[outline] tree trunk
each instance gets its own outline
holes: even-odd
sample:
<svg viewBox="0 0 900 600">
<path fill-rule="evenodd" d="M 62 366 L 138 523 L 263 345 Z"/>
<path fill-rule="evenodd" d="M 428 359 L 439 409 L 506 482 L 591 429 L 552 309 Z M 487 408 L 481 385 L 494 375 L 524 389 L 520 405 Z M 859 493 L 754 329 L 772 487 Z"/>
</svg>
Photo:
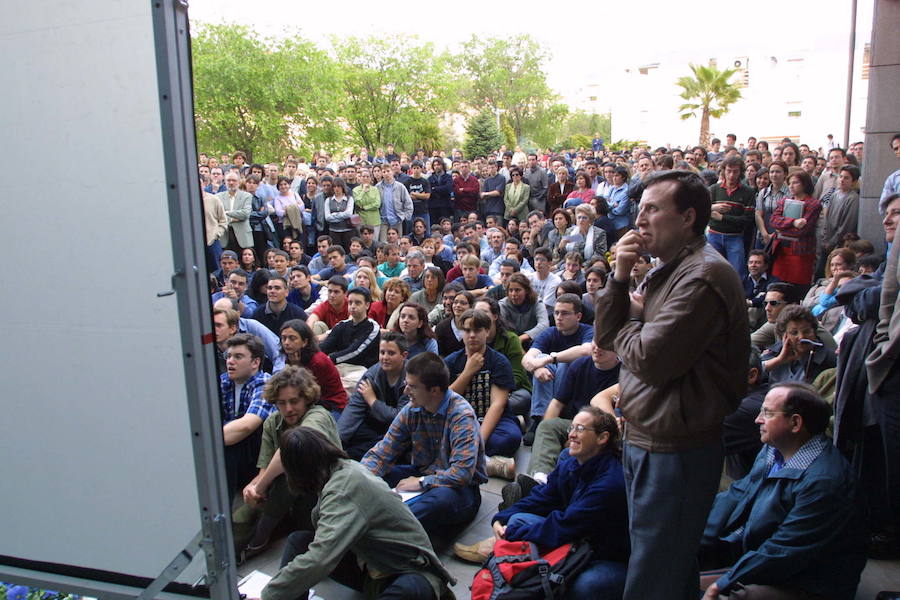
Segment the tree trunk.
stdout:
<svg viewBox="0 0 900 600">
<path fill-rule="evenodd" d="M 710 120 L 709 111 L 708 107 L 703 107 L 701 119 L 701 124 L 700 133 L 699 144 L 705 148 L 707 148 L 709 137 L 709 128 Z"/>
</svg>

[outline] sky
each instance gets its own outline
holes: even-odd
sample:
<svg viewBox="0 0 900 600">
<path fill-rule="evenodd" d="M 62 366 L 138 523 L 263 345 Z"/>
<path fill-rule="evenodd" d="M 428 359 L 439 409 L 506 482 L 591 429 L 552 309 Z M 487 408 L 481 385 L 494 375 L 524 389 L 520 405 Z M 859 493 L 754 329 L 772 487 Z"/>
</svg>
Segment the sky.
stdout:
<svg viewBox="0 0 900 600">
<path fill-rule="evenodd" d="M 406 10 L 383 10 L 383 3 L 366 0 L 342 0 L 337 3 L 317 3 L 306 9 L 304 3 L 285 0 L 190 0 L 189 16 L 194 23 L 243 23 L 264 34 L 279 37 L 287 27 L 300 29 L 301 34 L 325 47 L 331 34 L 365 37 L 377 32 L 394 33 L 411 32 L 441 48 L 454 49 L 473 35 L 500 37 L 528 33 L 553 55 L 546 68 L 550 86 L 563 96 L 581 83 L 587 73 L 600 77 L 611 69 L 637 66 L 662 60 L 684 60 L 686 72 L 688 62 L 715 56 L 785 55 L 848 47 L 850 23 L 850 0 L 758 0 L 754 2 L 706 2 L 662 0 L 644 0 L 613 3 L 601 0 L 571 0 L 561 3 L 515 3 L 463 0 L 434 4 L 423 2 L 389 4 L 414 8 Z M 859 0 L 857 27 L 858 46 L 871 38 L 872 0 Z"/>
</svg>

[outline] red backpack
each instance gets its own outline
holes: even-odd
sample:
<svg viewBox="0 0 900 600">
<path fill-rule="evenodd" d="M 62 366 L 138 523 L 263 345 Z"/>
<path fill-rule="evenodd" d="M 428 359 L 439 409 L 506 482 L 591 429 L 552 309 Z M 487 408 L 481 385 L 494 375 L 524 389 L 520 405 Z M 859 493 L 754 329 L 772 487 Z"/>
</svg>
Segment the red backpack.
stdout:
<svg viewBox="0 0 900 600">
<path fill-rule="evenodd" d="M 535 544 L 525 541 L 496 540 L 492 553 L 482 567 L 475 575 L 471 589 L 471 600 L 522 600 L 533 599 L 556 600 L 562 598 L 569 580 L 581 571 L 591 559 L 592 549 L 586 542 L 569 543 L 542 553 Z"/>
</svg>

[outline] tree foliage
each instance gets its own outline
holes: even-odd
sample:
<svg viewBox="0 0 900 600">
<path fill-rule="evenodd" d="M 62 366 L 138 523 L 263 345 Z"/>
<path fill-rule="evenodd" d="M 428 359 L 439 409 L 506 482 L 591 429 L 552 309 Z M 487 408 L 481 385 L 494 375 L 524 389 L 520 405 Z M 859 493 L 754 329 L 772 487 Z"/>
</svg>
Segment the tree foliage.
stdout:
<svg viewBox="0 0 900 600">
<path fill-rule="evenodd" d="M 721 71 L 715 67 L 689 64 L 694 77 L 683 76 L 677 80 L 677 85 L 682 88 L 681 98 L 687 101 L 679 107 L 680 116 L 683 120 L 700 115 L 701 123 L 699 141 L 700 145 L 706 145 L 709 137 L 709 123 L 710 117 L 719 118 L 729 110 L 729 106 L 741 98 L 741 93 L 738 86 L 728 81 L 736 71 L 732 68 Z"/>
<path fill-rule="evenodd" d="M 467 125 L 466 132 L 466 137 L 463 148 L 464 156 L 471 158 L 487 155 L 497 150 L 504 142 L 503 136 L 497 127 L 495 115 L 487 111 L 483 111 L 471 119 Z"/>
<path fill-rule="evenodd" d="M 299 136 L 310 144 L 333 143 L 342 133 L 332 124 L 334 87 L 329 71 L 330 59 L 312 43 L 295 39 L 277 41 L 260 37 L 248 28 L 237 25 L 208 25 L 200 28 L 192 41 L 192 49 L 197 137 L 199 148 L 212 152 L 243 150 L 254 160 L 270 160 L 282 156 L 294 147 Z"/>
<path fill-rule="evenodd" d="M 350 129 L 349 140 L 371 149 L 391 143 L 399 147 L 425 146 L 429 149 L 440 146 L 441 136 L 438 121 L 442 113 L 455 111 L 458 106 L 454 80 L 448 70 L 449 60 L 447 56 L 436 54 L 431 43 L 418 45 L 408 36 L 373 36 L 367 39 L 349 38 L 334 38 L 332 42 L 336 57 L 335 74 L 339 90 L 337 110 Z"/>
<path fill-rule="evenodd" d="M 543 65 L 548 57 L 536 41 L 527 35 L 520 35 L 509 39 L 473 37 L 463 45 L 462 52 L 457 58 L 464 83 L 467 104 L 479 110 L 485 107 L 503 110 L 508 117 L 517 139 L 533 133 L 528 127 L 534 125 L 542 110 L 553 105 L 555 98 L 546 81 Z"/>
</svg>

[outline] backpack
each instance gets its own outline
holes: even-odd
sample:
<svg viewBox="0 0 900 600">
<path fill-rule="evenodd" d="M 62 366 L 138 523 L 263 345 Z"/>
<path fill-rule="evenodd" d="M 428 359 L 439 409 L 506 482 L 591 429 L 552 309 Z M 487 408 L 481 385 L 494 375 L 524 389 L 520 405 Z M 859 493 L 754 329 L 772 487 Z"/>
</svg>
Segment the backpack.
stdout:
<svg viewBox="0 0 900 600">
<path fill-rule="evenodd" d="M 532 599 L 555 600 L 562 598 L 568 581 L 586 567 L 591 558 L 592 548 L 585 542 L 575 542 L 566 544 L 542 553 L 535 544 L 525 541 L 496 540 L 492 553 L 482 567 L 475 575 L 471 589 L 471 600 L 521 600 Z"/>
</svg>

